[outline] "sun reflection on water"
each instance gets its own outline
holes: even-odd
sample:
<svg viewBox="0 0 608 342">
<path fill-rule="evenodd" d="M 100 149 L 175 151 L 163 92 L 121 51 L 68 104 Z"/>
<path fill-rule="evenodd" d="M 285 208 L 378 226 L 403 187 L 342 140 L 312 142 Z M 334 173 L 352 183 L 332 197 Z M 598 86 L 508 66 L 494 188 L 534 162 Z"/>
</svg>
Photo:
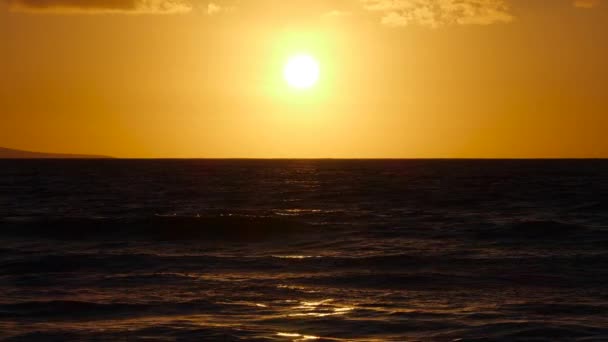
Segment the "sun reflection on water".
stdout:
<svg viewBox="0 0 608 342">
<path fill-rule="evenodd" d="M 279 332 L 278 331 L 277 336 L 286 337 L 291 337 L 295 338 L 292 342 L 311 340 L 316 340 L 321 338 L 317 336 L 308 335 L 304 335 L 297 333 L 291 333 Z"/>
<path fill-rule="evenodd" d="M 292 285 L 280 284 L 276 286 L 278 287 L 277 288 L 304 292 L 307 293 L 317 293 L 321 291 L 310 289 L 308 287 Z"/>
<path fill-rule="evenodd" d="M 301 255 L 273 255 L 271 256 L 275 258 L 286 259 L 302 259 L 317 258 L 321 258 L 321 256 L 317 256 Z"/>
<path fill-rule="evenodd" d="M 322 317 L 338 315 L 343 315 L 354 310 L 356 307 L 338 305 L 334 304 L 334 299 L 326 299 L 319 301 L 301 301 L 298 306 L 293 307 L 294 313 L 288 314 L 289 317 L 299 317 L 303 316 Z"/>
</svg>

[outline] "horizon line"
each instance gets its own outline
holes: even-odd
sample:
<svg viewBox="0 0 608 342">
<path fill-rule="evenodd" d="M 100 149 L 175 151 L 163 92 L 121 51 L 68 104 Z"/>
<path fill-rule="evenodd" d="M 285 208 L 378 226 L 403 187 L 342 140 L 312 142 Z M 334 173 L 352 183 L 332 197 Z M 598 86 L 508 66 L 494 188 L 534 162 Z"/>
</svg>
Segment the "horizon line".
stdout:
<svg viewBox="0 0 608 342">
<path fill-rule="evenodd" d="M 286 160 L 338 160 L 347 161 L 368 160 L 372 161 L 377 160 L 434 160 L 608 160 L 608 157 L 365 157 L 361 158 L 351 157 L 263 157 L 130 157 L 96 156 L 93 158 L 78 158 L 44 157 L 20 158 L 0 157 L 0 160 L 219 160 Z M 67 155 L 81 155 L 79 154 L 64 154 Z"/>
</svg>

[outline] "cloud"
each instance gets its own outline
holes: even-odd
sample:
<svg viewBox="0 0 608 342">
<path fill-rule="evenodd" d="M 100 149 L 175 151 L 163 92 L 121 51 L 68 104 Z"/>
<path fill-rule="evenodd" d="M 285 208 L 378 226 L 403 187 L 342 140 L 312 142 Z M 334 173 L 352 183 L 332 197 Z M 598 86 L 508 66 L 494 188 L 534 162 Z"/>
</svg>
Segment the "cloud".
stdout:
<svg viewBox="0 0 608 342">
<path fill-rule="evenodd" d="M 346 19 L 352 17 L 352 13 L 348 11 L 332 10 L 321 14 L 321 19 L 327 21 L 338 21 Z"/>
<path fill-rule="evenodd" d="M 183 13 L 190 12 L 193 6 L 190 0 L 6 0 L 11 11 L 28 12 L 50 12 L 73 13 L 123 13 L 162 14 Z"/>
<path fill-rule="evenodd" d="M 395 27 L 411 25 L 417 25 L 435 28 L 446 25 L 487 25 L 497 23 L 507 23 L 513 20 L 508 4 L 503 0 L 360 0 L 365 10 L 381 13 L 381 24 Z"/>
<path fill-rule="evenodd" d="M 347 11 L 346 11 L 333 10 L 322 14 L 324 15 L 321 16 L 328 18 L 335 18 L 348 17 L 352 15 L 352 13 Z"/>
<path fill-rule="evenodd" d="M 578 8 L 590 9 L 599 6 L 601 1 L 599 0 L 575 0 L 573 3 L 574 6 Z"/>
<path fill-rule="evenodd" d="M 223 12 L 231 12 L 235 10 L 237 8 L 234 6 L 230 6 L 222 5 L 212 2 L 210 2 L 207 6 L 207 7 L 206 11 L 208 15 L 214 15 L 219 14 Z"/>
<path fill-rule="evenodd" d="M 407 18 L 399 13 L 392 11 L 390 11 L 383 16 L 381 20 L 382 24 L 387 26 L 396 27 L 404 26 L 408 25 L 408 21 Z"/>
<path fill-rule="evenodd" d="M 209 15 L 213 15 L 218 13 L 222 11 L 222 7 L 221 6 L 214 3 L 209 3 L 207 7 L 207 14 Z"/>
</svg>

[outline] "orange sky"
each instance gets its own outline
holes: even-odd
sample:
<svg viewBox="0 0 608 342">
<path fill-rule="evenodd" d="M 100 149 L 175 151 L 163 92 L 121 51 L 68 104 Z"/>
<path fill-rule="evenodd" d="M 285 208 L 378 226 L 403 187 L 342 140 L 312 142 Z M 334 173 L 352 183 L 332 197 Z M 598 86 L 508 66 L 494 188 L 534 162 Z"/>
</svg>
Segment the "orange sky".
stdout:
<svg viewBox="0 0 608 342">
<path fill-rule="evenodd" d="M 0 0 L 0 146 L 38 151 L 101 154 L 123 157 L 289 157 L 375 158 L 530 157 L 608 157 L 608 104 L 605 96 L 608 85 L 608 1 L 596 0 L 325 0 L 243 0 L 239 1 L 151 0 Z M 321 64 L 321 78 L 317 86 L 303 92 L 288 88 L 281 75 L 288 57 L 300 53 L 312 54 Z"/>
</svg>

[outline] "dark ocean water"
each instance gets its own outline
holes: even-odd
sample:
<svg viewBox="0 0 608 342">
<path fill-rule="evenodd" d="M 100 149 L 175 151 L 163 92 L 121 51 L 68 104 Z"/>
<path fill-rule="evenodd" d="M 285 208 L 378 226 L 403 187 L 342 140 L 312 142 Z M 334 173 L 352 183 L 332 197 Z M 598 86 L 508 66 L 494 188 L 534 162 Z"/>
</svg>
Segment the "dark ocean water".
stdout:
<svg viewBox="0 0 608 342">
<path fill-rule="evenodd" d="M 0 338 L 17 341 L 154 340 L 242 341 L 544 341 L 608 341 L 608 161 L 488 161 L 313 161 L 103 160 L 93 161 L 0 161 Z"/>
</svg>

